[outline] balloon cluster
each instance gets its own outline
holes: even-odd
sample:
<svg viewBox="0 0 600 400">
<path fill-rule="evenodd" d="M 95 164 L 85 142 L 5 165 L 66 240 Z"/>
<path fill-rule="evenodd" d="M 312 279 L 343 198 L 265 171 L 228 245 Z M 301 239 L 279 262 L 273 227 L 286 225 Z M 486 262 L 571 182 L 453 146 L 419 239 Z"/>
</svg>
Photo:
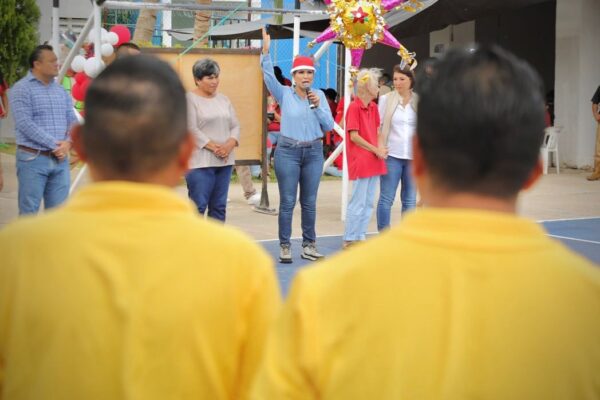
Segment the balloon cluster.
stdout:
<svg viewBox="0 0 600 400">
<path fill-rule="evenodd" d="M 340 40 L 351 52 L 351 64 L 354 71 L 358 70 L 365 50 L 369 49 L 377 42 L 396 48 L 401 59 L 401 66 L 409 66 L 412 70 L 416 66 L 415 53 L 410 52 L 396 40 L 394 36 L 388 31 L 383 15 L 387 12 L 397 7 L 413 13 L 422 4 L 417 0 L 325 0 L 330 18 L 330 26 L 308 45 L 312 47 L 317 43 L 335 39 Z"/>
<path fill-rule="evenodd" d="M 74 99 L 78 101 L 84 101 L 87 89 L 92 79 L 96 77 L 101 72 L 105 66 L 102 57 L 109 57 L 113 55 L 115 47 L 127 42 L 131 39 L 131 34 L 128 28 L 122 25 L 115 25 L 108 31 L 102 27 L 101 34 L 101 45 L 98 52 L 94 48 L 94 54 L 86 58 L 82 55 L 75 56 L 70 66 L 74 73 L 75 83 L 71 88 L 71 93 Z M 91 33 L 88 37 L 88 42 L 92 41 Z"/>
</svg>

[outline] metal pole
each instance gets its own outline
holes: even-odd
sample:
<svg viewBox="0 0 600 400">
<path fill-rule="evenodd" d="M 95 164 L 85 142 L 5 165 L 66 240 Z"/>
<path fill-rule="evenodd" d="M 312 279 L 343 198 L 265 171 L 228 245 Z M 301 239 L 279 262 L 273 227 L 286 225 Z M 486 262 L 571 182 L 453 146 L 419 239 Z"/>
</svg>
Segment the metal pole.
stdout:
<svg viewBox="0 0 600 400">
<path fill-rule="evenodd" d="M 60 49 L 59 44 L 60 46 L 59 37 L 59 0 L 53 0 L 52 17 L 52 46 L 56 55 L 60 60 Z"/>
<path fill-rule="evenodd" d="M 102 62 L 101 49 L 101 7 L 97 3 L 97 1 L 94 1 L 93 4 L 94 24 L 93 33 L 94 51 L 94 55 L 98 61 Z"/>
<path fill-rule="evenodd" d="M 298 55 L 299 54 L 300 44 L 300 16 L 298 15 L 294 15 L 293 24 L 293 55 L 294 57 Z"/>
<path fill-rule="evenodd" d="M 322 44 L 319 48 L 315 53 L 314 56 L 313 55 L 315 61 L 319 60 L 321 57 L 333 42 L 333 40 L 329 40 Z"/>
<path fill-rule="evenodd" d="M 73 59 L 79 52 L 83 43 L 84 43 L 92 27 L 94 18 L 93 17 L 94 13 L 92 12 L 89 17 L 80 34 L 72 48 L 68 54 L 62 65 L 58 75 L 57 82 L 62 82 L 63 79 L 67 71 L 70 67 L 70 65 Z"/>
<path fill-rule="evenodd" d="M 126 1 L 120 1 L 108 0 L 102 5 L 108 8 L 115 9 L 128 9 L 137 10 L 141 9 L 158 10 L 185 11 L 230 11 L 234 8 L 230 6 L 191 4 L 176 4 L 150 3 Z M 307 15 L 328 15 L 327 11 L 323 10 L 292 10 L 280 8 L 245 7 L 234 7 L 240 12 L 248 12 L 264 14 L 284 14 Z"/>
<path fill-rule="evenodd" d="M 342 189 L 341 210 L 341 220 L 345 222 L 346 213 L 347 209 L 349 184 L 348 169 L 347 151 L 343 151 Z M 345 123 L 345 118 L 351 98 L 350 90 L 350 80 L 351 56 L 350 51 L 347 47 L 345 51 L 344 92 L 344 99 L 343 120 Z M 345 137 L 342 144 L 345 144 Z"/>
<path fill-rule="evenodd" d="M 170 30 L 172 27 L 172 11 L 168 10 L 163 10 L 162 21 L 162 27 L 163 31 L 162 36 L 162 42 L 163 46 L 168 47 L 172 47 L 172 37 L 168 34 L 167 30 Z M 170 4 L 172 0 L 164 0 L 166 4 Z"/>
</svg>

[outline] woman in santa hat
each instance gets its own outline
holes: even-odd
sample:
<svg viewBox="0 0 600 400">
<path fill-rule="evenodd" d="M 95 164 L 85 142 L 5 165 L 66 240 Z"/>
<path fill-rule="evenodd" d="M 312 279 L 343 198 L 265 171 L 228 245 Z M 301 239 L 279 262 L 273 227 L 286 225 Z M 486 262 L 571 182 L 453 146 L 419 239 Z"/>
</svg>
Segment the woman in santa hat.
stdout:
<svg viewBox="0 0 600 400">
<path fill-rule="evenodd" d="M 315 71 L 313 58 L 298 55 L 294 60 L 291 72 L 293 83 L 292 87 L 281 85 L 275 76 L 269 53 L 270 37 L 263 28 L 263 47 L 261 57 L 261 63 L 265 84 L 280 106 L 281 110 L 281 128 L 275 155 L 275 168 L 280 196 L 279 224 L 280 262 L 291 263 L 292 259 L 290 242 L 292 218 L 297 196 L 298 187 L 300 187 L 301 223 L 303 236 L 301 257 L 313 261 L 323 257 L 317 250 L 315 229 L 317 193 L 323 168 L 323 160 L 322 138 L 324 133 L 333 129 L 333 118 L 324 94 L 321 90 L 311 90 Z"/>
</svg>

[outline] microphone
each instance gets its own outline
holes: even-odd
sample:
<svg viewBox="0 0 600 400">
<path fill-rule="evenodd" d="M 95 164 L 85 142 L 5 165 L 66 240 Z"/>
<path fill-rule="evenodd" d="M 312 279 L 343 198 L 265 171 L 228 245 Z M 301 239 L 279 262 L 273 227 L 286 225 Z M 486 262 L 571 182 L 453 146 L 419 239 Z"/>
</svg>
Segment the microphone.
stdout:
<svg viewBox="0 0 600 400">
<path fill-rule="evenodd" d="M 304 89 L 307 95 L 308 96 L 311 92 L 310 84 L 309 83 L 305 83 L 301 85 Z M 308 100 L 309 104 L 309 108 L 313 110 L 317 108 L 317 107 L 314 103 L 313 104 L 309 98 Z"/>
</svg>

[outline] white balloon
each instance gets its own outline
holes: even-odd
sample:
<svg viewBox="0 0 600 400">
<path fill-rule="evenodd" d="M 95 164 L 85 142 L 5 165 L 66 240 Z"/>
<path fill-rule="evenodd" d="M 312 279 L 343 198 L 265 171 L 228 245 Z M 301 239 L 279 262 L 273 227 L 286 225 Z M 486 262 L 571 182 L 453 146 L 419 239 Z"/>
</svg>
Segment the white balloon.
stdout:
<svg viewBox="0 0 600 400">
<path fill-rule="evenodd" d="M 78 55 L 73 58 L 71 65 L 71 69 L 76 72 L 81 72 L 84 70 L 85 62 L 86 64 L 86 60 L 82 55 Z"/>
<path fill-rule="evenodd" d="M 101 42 L 104 43 L 108 43 L 108 32 L 105 28 L 101 28 Z"/>
<path fill-rule="evenodd" d="M 103 57 L 107 57 L 111 56 L 114 52 L 114 48 L 113 47 L 110 43 L 103 43 L 101 47 L 101 51 L 100 52 Z"/>
<path fill-rule="evenodd" d="M 104 66 L 104 64 L 98 58 L 94 57 L 89 57 L 85 62 L 84 70 L 86 74 L 87 75 L 91 78 L 95 78 L 102 70 Z"/>
<path fill-rule="evenodd" d="M 114 46 L 115 45 L 117 44 L 119 40 L 119 36 L 114 32 L 109 32 L 107 38 L 108 36 L 108 43 L 109 43 Z"/>
</svg>

